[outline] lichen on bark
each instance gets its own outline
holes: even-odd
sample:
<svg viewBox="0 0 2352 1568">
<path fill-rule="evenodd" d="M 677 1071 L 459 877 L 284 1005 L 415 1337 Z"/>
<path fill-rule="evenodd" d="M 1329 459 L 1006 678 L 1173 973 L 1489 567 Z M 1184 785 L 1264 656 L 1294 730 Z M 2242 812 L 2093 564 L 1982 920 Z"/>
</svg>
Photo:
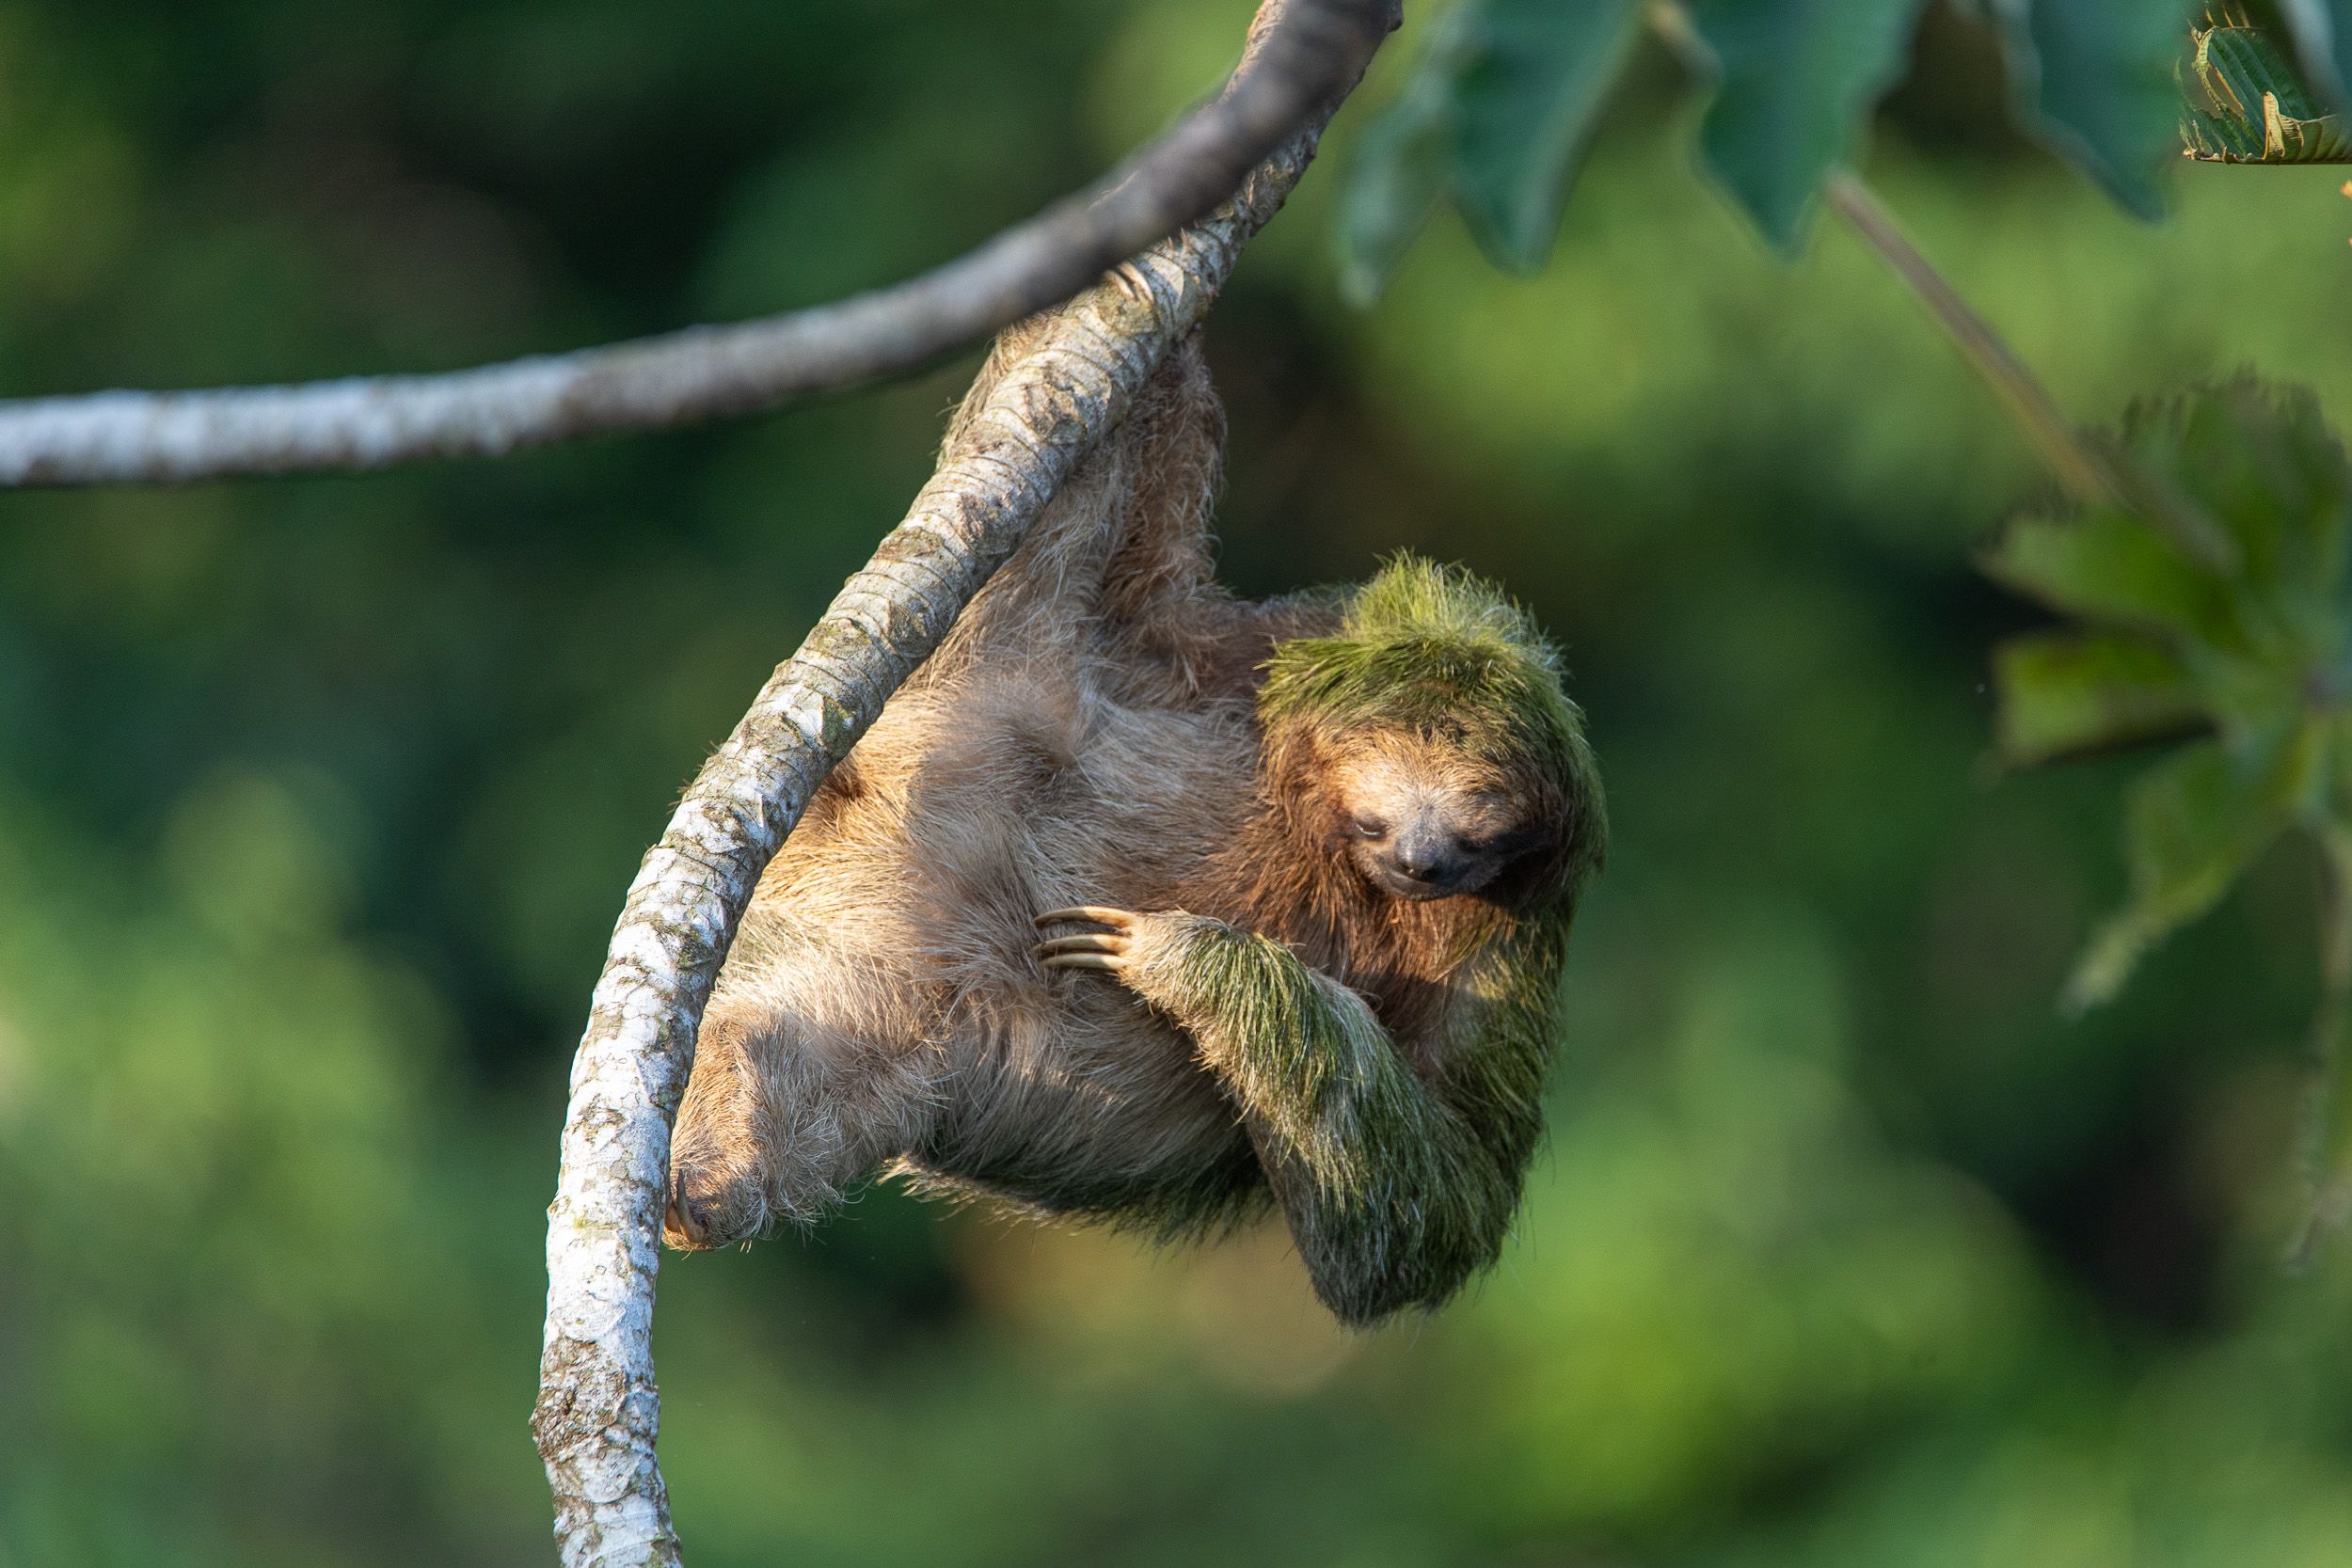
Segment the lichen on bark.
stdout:
<svg viewBox="0 0 2352 1568">
<path fill-rule="evenodd" d="M 693 782 L 629 890 L 574 1066 L 557 1196 L 549 1210 L 548 1320 L 534 1431 L 556 1498 L 556 1529 L 565 1568 L 677 1563 L 680 1554 L 655 1451 L 660 1418 L 649 1338 L 671 1122 L 691 1066 L 694 1031 L 756 879 L 826 774 L 878 716 L 886 698 L 931 651 L 1080 461 L 1119 420 L 1169 348 L 1200 322 L 1246 242 L 1277 211 L 1311 158 L 1335 96 L 1209 216 L 1123 264 L 1071 302 L 947 450 L 904 520 L 848 582 L 797 653 L 780 667 Z M 1282 0 L 1267 0 L 1252 28 L 1252 47 L 1279 23 Z"/>
</svg>

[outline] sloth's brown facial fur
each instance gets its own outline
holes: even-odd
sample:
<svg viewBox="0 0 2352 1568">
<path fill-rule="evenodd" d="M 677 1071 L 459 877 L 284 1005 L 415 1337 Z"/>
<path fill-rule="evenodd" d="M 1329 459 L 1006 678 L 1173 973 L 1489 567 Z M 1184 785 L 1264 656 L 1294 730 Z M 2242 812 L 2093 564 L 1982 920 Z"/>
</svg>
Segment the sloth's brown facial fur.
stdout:
<svg viewBox="0 0 2352 1568">
<path fill-rule="evenodd" d="M 1487 886 L 1527 847 L 1530 836 L 1521 803 L 1526 794 L 1508 775 L 1470 754 L 1450 736 L 1360 730 L 1339 737 L 1327 749 L 1334 832 L 1349 863 L 1374 887 L 1394 897 L 1419 901 L 1472 894 Z"/>
</svg>

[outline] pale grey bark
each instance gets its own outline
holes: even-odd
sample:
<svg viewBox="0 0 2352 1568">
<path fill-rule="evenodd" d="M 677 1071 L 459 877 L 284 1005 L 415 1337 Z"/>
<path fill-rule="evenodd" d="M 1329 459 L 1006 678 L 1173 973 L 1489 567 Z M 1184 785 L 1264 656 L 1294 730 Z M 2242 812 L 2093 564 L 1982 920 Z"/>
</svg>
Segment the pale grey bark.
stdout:
<svg viewBox="0 0 2352 1568">
<path fill-rule="evenodd" d="M 170 392 L 121 391 L 0 403 L 0 487 L 187 481 L 230 475 L 373 468 L 412 460 L 492 455 L 583 436 L 665 427 L 754 410 L 920 365 L 1069 296 L 1111 266 L 1210 211 L 1320 104 L 1356 79 L 1389 24 L 1390 0 L 1296 0 L 1224 91 L 1091 190 L 1070 198 L 954 261 L 902 283 L 810 309 L 739 324 L 704 326 L 613 345 L 432 375 L 354 378 L 301 385 Z"/>
<path fill-rule="evenodd" d="M 928 655 L 1080 460 L 1120 419 L 1168 349 L 1200 321 L 1245 243 L 1278 209 L 1311 157 L 1322 124 L 1360 71 L 1360 60 L 1223 207 L 1125 264 L 1074 300 L 1039 344 L 1007 373 L 871 562 L 850 580 L 804 643 L 772 676 L 735 732 L 704 767 L 630 888 L 577 1057 L 548 1241 L 549 1297 L 536 1433 L 555 1494 L 559 1542 L 566 1568 L 676 1563 L 679 1553 L 655 1454 L 659 1410 L 649 1340 L 672 1119 L 690 1071 L 701 1010 L 758 878 L 824 776 L 876 718 L 889 694 Z M 1252 31 L 1252 53 L 1283 25 L 1284 0 L 1267 0 Z"/>
</svg>

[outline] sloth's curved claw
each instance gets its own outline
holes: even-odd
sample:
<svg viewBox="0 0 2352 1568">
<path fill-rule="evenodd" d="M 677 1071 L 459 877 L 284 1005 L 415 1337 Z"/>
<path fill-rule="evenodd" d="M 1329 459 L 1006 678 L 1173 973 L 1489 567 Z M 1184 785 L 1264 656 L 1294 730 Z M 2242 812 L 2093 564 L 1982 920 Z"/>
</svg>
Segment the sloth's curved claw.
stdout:
<svg viewBox="0 0 2352 1568">
<path fill-rule="evenodd" d="M 1047 911 L 1035 917 L 1033 924 L 1041 927 L 1050 924 L 1071 921 L 1084 921 L 1106 925 L 1124 930 L 1132 926 L 1136 918 L 1132 912 L 1115 908 L 1097 906 L 1077 906 Z"/>
<path fill-rule="evenodd" d="M 1089 970 L 1118 973 L 1127 967 L 1128 961 L 1122 955 L 1100 952 L 1068 952 L 1042 958 L 1042 966 L 1049 969 Z"/>
<path fill-rule="evenodd" d="M 1082 969 L 1119 972 L 1127 967 L 1129 938 L 1120 931 L 1077 933 L 1038 943 L 1034 951 L 1044 968 Z"/>
<path fill-rule="evenodd" d="M 1121 974 L 1131 965 L 1129 951 L 1137 917 L 1128 911 L 1101 906 L 1080 906 L 1048 911 L 1036 917 L 1035 924 L 1041 927 L 1067 921 L 1082 921 L 1108 927 L 1109 930 L 1074 933 L 1039 942 L 1033 952 L 1045 969 L 1088 970 Z"/>
<path fill-rule="evenodd" d="M 1108 932 L 1089 932 L 1060 937 L 1037 944 L 1036 950 L 1041 957 L 1084 952 L 1124 954 L 1129 941 L 1123 934 Z"/>
<path fill-rule="evenodd" d="M 684 1191 L 685 1171 L 674 1168 L 671 1176 L 668 1209 L 665 1214 L 664 1241 L 677 1250 L 700 1250 L 710 1243 L 707 1227 Z"/>
</svg>

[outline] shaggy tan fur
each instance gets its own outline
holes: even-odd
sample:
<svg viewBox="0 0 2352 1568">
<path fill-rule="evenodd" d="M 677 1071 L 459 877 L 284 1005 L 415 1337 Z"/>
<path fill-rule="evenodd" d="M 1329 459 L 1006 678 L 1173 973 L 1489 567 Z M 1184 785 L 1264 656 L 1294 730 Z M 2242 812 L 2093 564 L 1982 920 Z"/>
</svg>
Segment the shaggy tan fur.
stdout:
<svg viewBox="0 0 2352 1568">
<path fill-rule="evenodd" d="M 1436 809 L 1473 838 L 1519 833 L 1513 854 L 1543 838 L 1559 807 L 1536 782 L 1428 733 L 1260 731 L 1254 698 L 1276 641 L 1332 631 L 1341 616 L 1327 600 L 1240 603 L 1212 581 L 1207 517 L 1217 483 L 1224 420 L 1195 346 L 1184 347 L 832 778 L 768 872 L 714 993 L 675 1139 L 671 1244 L 704 1247 L 752 1236 L 777 1220 L 812 1221 L 853 1180 L 886 1167 L 935 1188 L 1179 1232 L 1217 1226 L 1263 1198 L 1268 1179 L 1233 1091 L 1201 1056 L 1200 1037 L 1126 987 L 1041 962 L 1034 917 L 1071 905 L 1187 912 L 1286 943 L 1344 1007 L 1364 1003 L 1414 1071 L 1442 1085 L 1471 954 L 1511 917 L 1517 860 L 1484 895 L 1407 900 L 1381 891 L 1359 863 L 1352 826 L 1372 811 Z M 973 409 L 1021 345 L 1018 331 L 1001 342 L 964 407 Z"/>
</svg>

